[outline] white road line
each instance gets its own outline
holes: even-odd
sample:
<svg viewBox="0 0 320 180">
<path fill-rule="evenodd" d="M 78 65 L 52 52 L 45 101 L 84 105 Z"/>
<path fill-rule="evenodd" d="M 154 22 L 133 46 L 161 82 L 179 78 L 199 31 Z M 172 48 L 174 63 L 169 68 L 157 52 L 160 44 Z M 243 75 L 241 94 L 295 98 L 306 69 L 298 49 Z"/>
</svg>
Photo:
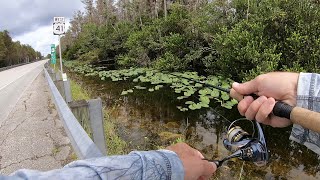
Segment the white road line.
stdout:
<svg viewBox="0 0 320 180">
<path fill-rule="evenodd" d="M 27 74 L 31 71 L 37 68 L 37 67 L 42 65 L 45 63 L 43 62 L 40 63 L 39 61 L 39 64 L 36 66 L 34 68 L 34 65 L 32 70 L 32 68 L 29 69 L 29 71 L 24 71 L 24 73 L 19 76 L 11 81 L 5 84 L 1 87 L 0 86 L 0 91 L 8 86 L 12 83 L 16 81 L 22 77 Z M 24 66 L 22 70 L 20 70 L 20 72 L 25 69 L 27 68 L 25 67 Z M 12 71 L 16 68 L 12 68 L 14 69 L 9 69 Z M 31 66 L 32 65 L 33 65 L 35 64 L 27 64 Z"/>
</svg>

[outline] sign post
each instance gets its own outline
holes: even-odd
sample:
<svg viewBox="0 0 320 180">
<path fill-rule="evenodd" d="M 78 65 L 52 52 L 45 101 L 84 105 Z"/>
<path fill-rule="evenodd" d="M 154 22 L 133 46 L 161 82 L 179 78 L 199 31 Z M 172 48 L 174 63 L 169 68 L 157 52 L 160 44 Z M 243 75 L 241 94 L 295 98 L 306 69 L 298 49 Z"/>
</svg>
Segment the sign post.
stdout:
<svg viewBox="0 0 320 180">
<path fill-rule="evenodd" d="M 60 64 L 60 68 L 63 80 L 66 81 L 67 77 L 66 79 L 66 74 L 63 73 L 62 59 L 61 50 L 61 35 L 64 34 L 65 34 L 65 18 L 63 17 L 54 17 L 53 30 L 53 34 L 55 35 L 59 35 L 59 50 Z"/>
</svg>

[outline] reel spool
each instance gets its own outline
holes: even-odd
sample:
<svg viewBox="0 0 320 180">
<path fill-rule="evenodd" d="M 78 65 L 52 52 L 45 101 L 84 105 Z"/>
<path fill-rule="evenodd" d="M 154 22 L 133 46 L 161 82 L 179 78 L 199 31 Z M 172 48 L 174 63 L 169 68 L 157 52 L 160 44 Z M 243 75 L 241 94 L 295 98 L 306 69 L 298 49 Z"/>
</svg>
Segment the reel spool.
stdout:
<svg viewBox="0 0 320 180">
<path fill-rule="evenodd" d="M 245 119 L 239 119 L 230 124 L 228 128 L 227 135 L 226 139 L 223 140 L 223 143 L 226 149 L 232 152 L 233 154 L 228 157 L 237 157 L 243 160 L 252 162 L 258 166 L 261 166 L 266 165 L 269 159 L 269 152 L 267 148 L 263 132 L 261 127 L 259 123 L 255 121 L 256 126 L 258 131 L 258 136 L 257 138 L 245 131 L 239 126 L 234 126 L 235 123 L 239 121 Z M 253 130 L 255 130 L 254 128 L 253 126 Z"/>
</svg>

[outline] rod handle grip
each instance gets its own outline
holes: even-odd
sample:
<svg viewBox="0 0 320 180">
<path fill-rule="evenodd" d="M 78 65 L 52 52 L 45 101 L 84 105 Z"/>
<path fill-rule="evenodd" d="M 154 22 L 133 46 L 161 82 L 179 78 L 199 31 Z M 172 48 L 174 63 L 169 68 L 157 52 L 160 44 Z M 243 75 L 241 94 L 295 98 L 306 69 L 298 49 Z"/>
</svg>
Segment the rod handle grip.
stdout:
<svg viewBox="0 0 320 180">
<path fill-rule="evenodd" d="M 290 119 L 291 113 L 293 109 L 293 106 L 290 105 L 286 103 L 279 101 L 275 103 L 275 105 L 272 112 L 273 112 L 273 114 L 279 117 L 281 117 L 285 118 Z"/>
<path fill-rule="evenodd" d="M 294 123 L 302 126 L 303 127 L 319 133 L 320 133 L 320 113 L 309 110 L 304 108 L 291 106 L 283 102 L 277 102 L 273 110 L 273 114 L 277 116 L 282 117 L 289 119 Z"/>
<path fill-rule="evenodd" d="M 277 116 L 289 119 L 294 123 L 302 126 L 303 127 L 319 133 L 320 133 L 320 114 L 319 112 L 315 112 L 304 108 L 290 106 L 289 104 L 279 101 L 277 101 L 273 109 L 273 114 Z M 244 98 L 244 95 L 237 93 L 234 89 L 230 89 L 230 96 L 240 101 Z M 252 97 L 256 100 L 257 95 L 256 95 Z"/>
</svg>

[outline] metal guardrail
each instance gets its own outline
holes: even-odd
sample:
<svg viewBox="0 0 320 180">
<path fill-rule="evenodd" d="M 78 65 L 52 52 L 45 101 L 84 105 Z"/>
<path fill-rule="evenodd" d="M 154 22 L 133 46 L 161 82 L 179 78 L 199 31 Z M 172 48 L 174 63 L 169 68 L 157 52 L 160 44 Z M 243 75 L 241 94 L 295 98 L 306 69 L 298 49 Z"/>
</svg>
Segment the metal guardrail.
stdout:
<svg viewBox="0 0 320 180">
<path fill-rule="evenodd" d="M 77 155 L 80 159 L 84 159 L 104 156 L 97 146 L 90 138 L 85 131 L 81 126 L 69 108 L 67 104 L 61 95 L 58 90 L 47 71 L 45 67 L 44 69 L 46 78 L 48 82 L 50 90 L 51 90 L 52 96 L 55 102 L 56 107 L 59 114 L 60 119 L 62 120 L 66 131 L 71 141 L 71 143 Z"/>
</svg>

